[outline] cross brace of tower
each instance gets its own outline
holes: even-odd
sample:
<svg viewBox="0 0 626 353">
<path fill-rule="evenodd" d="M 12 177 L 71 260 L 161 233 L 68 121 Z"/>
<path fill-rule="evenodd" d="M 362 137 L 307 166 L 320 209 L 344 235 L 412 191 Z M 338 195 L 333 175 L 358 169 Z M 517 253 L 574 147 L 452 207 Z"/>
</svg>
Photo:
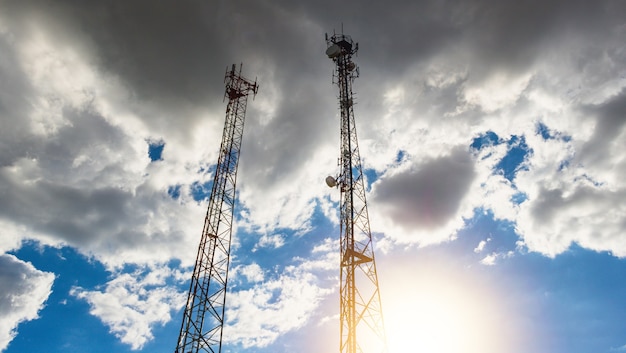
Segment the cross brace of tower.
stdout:
<svg viewBox="0 0 626 353">
<path fill-rule="evenodd" d="M 354 43 L 351 37 L 342 33 L 326 37 L 327 46 L 326 55 L 336 63 L 332 81 L 339 87 L 340 129 L 340 156 L 339 160 L 340 172 L 337 178 L 331 177 L 327 178 L 327 185 L 340 189 L 340 353 L 387 352 L 387 344 L 371 233 L 368 214 L 364 178 L 358 144 L 354 113 L 354 95 L 351 84 L 359 75 L 359 69 L 352 60 L 358 49 L 358 43 Z"/>
<path fill-rule="evenodd" d="M 231 242 L 237 171 L 243 133 L 247 102 L 247 98 L 251 93 L 254 97 L 258 91 L 256 80 L 253 82 L 241 76 L 241 64 L 238 70 L 235 64 L 225 75 L 226 89 L 224 99 L 228 99 L 225 122 L 218 160 L 208 206 L 188 295 L 177 345 L 175 353 L 221 352 Z"/>
</svg>

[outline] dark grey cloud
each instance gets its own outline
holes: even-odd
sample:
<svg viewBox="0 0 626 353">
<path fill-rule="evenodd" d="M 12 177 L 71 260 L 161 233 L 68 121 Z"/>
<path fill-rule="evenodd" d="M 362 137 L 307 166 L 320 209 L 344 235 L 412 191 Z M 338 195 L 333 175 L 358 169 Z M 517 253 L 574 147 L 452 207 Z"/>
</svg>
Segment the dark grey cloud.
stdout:
<svg viewBox="0 0 626 353">
<path fill-rule="evenodd" d="M 94 59 L 102 69 L 126 81 L 132 88 L 133 93 L 147 100 L 170 98 L 195 100 L 206 96 L 211 85 L 207 85 L 207 78 L 223 73 L 225 60 L 228 56 L 229 47 L 220 42 L 223 37 L 219 35 L 219 24 L 214 20 L 220 16 L 221 1 L 208 2 L 186 1 L 177 3 L 141 1 L 123 2 L 102 2 L 90 3 L 69 0 L 60 2 L 40 1 L 27 2 L 5 1 L 5 5 L 18 20 L 27 21 L 39 20 L 41 26 L 51 31 L 60 45 L 67 45 L 87 51 L 93 51 Z"/>
<path fill-rule="evenodd" d="M 124 170 L 124 160 L 123 155 L 132 149 L 127 134 L 118 127 L 113 126 L 95 111 L 89 107 L 79 110 L 68 106 L 62 113 L 66 120 L 66 124 L 60 127 L 57 132 L 33 146 L 33 154 L 47 178 L 57 181 L 67 181 L 67 173 L 71 170 L 71 178 L 75 180 L 75 184 L 92 184 L 100 178 L 107 178 L 107 173 L 112 176 L 117 174 L 112 169 Z M 77 162 L 81 158 L 85 158 L 87 162 Z"/>
<path fill-rule="evenodd" d="M 234 61 L 261 58 L 291 73 L 324 65 L 315 50 L 323 46 L 322 35 L 344 25 L 346 32 L 362 43 L 360 60 L 374 63 L 377 70 L 400 70 L 455 45 L 468 50 L 474 64 L 489 67 L 527 67 L 557 35 L 599 36 L 610 32 L 626 11 L 622 1 L 536 1 L 524 2 L 485 0 L 465 1 L 394 1 L 390 3 L 330 2 L 299 2 L 217 1 L 203 2 L 188 0 L 176 3 L 147 1 L 86 3 L 81 1 L 5 1 L 5 7 L 26 17 L 36 15 L 46 26 L 59 32 L 59 39 L 68 41 L 87 40 L 103 68 L 127 81 L 137 95 L 150 99 L 175 99 L 200 102 L 210 95 L 221 96 L 221 88 L 210 84 L 210 78 L 220 78 L 225 66 Z"/>
<path fill-rule="evenodd" d="M 339 31 L 342 22 L 346 32 L 361 43 L 361 60 L 372 64 L 378 70 L 400 73 L 408 66 L 454 47 L 465 50 L 456 53 L 460 58 L 485 73 L 488 68 L 511 69 L 526 68 L 552 44 L 555 36 L 571 36 L 598 37 L 611 33 L 616 25 L 620 25 L 626 9 L 622 1 L 614 0 L 596 2 L 555 0 L 551 1 L 527 1 L 523 2 L 488 0 L 458 1 L 425 0 L 421 1 L 396 1 L 381 3 L 365 3 L 349 1 L 338 3 L 330 1 L 310 2 L 284 2 L 283 6 L 307 14 L 330 32 L 334 29 Z"/>
<path fill-rule="evenodd" d="M 0 205 L 0 218 L 15 223 L 25 225 L 28 233 L 22 236 L 36 239 L 45 244 L 61 244 L 71 246 L 88 256 L 94 256 L 108 265 L 115 265 L 127 261 L 141 263 L 165 262 L 178 252 L 170 252 L 174 247 L 183 246 L 185 238 L 177 222 L 163 222 L 176 212 L 175 202 L 166 200 L 162 192 L 151 190 L 128 190 L 112 187 L 103 187 L 87 188 L 52 182 L 46 180 L 38 181 L 26 186 L 8 177 L 3 171 L 0 175 L 2 201 Z M 165 243 L 170 243 L 169 250 L 163 247 Z M 157 256 L 144 256 L 151 253 Z"/>
<path fill-rule="evenodd" d="M 622 89 L 622 91 L 606 101 L 600 104 L 583 107 L 582 112 L 585 114 L 597 117 L 597 123 L 590 139 L 582 146 L 579 157 L 586 164 L 607 163 L 614 163 L 613 159 L 613 155 L 609 149 L 612 149 L 620 135 L 625 133 L 626 125 L 626 89 Z"/>
<path fill-rule="evenodd" d="M 412 170 L 403 171 L 384 178 L 374 184 L 372 191 L 372 199 L 383 212 L 397 224 L 402 226 L 406 229 L 431 229 L 440 227 L 446 224 L 458 211 L 463 198 L 468 191 L 475 176 L 474 165 L 469 153 L 463 148 L 455 148 L 450 155 L 420 163 Z"/>
<path fill-rule="evenodd" d="M 15 54 L 12 43 L 5 37 L 0 35 L 0 120 L 2 127 L 0 130 L 0 167 L 6 166 L 13 163 L 15 159 L 25 155 L 29 145 L 32 141 L 30 128 L 28 119 L 24 119 L 24 115 L 31 111 L 29 99 L 32 95 L 33 91 L 28 81 L 24 76 L 19 59 Z"/>
<path fill-rule="evenodd" d="M 29 148 L 17 168 L 0 168 L 0 219 L 26 226 L 27 231 L 32 233 L 23 236 L 36 238 L 45 243 L 71 245 L 87 255 L 94 255 L 106 263 L 109 256 L 127 254 L 130 261 L 134 254 L 143 252 L 150 248 L 157 254 L 164 241 L 180 244 L 183 236 L 178 225 L 160 222 L 170 212 L 169 207 L 176 208 L 176 201 L 169 198 L 161 191 L 135 181 L 142 176 L 136 174 L 132 165 L 147 163 L 147 146 L 145 156 L 135 154 L 127 136 L 120 128 L 110 124 L 89 107 L 82 110 L 70 108 L 64 109 L 65 124 L 45 139 L 36 139 L 32 136 Z M 136 258 L 140 261 L 166 261 L 172 254 L 166 254 L 161 258 Z"/>
<path fill-rule="evenodd" d="M 1 18 L 18 42 L 29 40 L 31 26 L 39 27 L 55 40 L 59 48 L 70 47 L 97 68 L 104 78 L 118 78 L 128 90 L 130 108 L 154 131 L 179 131 L 184 135 L 192 135 L 201 117 L 190 113 L 195 109 L 211 107 L 223 113 L 223 75 L 225 66 L 242 60 L 245 75 L 251 78 L 259 75 L 260 95 L 276 95 L 271 118 L 262 122 L 255 118 L 263 112 L 250 101 L 241 164 L 242 179 L 252 185 L 265 187 L 298 173 L 319 144 L 335 144 L 338 139 L 336 88 L 331 85 L 332 62 L 324 56 L 323 33 L 344 28 L 361 46 L 356 62 L 362 67 L 362 77 L 356 82 L 358 125 L 369 139 L 386 138 L 377 134 L 376 123 L 383 113 L 384 90 L 397 83 L 407 83 L 408 106 L 415 108 L 411 120 L 423 119 L 424 110 L 429 109 L 430 119 L 453 123 L 468 116 L 445 116 L 462 104 L 464 86 L 469 79 L 475 84 L 498 71 L 523 71 L 535 63 L 558 39 L 579 37 L 584 41 L 605 36 L 613 38 L 626 10 L 623 2 L 611 0 L 599 2 L 577 1 L 537 1 L 523 2 L 486 0 L 464 1 L 394 1 L 390 3 L 330 2 L 192 1 L 166 2 L 138 1 L 122 2 L 38 1 L 3 1 Z M 38 185 L 47 189 L 55 185 L 55 177 L 64 178 L 64 171 L 72 171 L 78 183 L 102 180 L 124 170 L 124 163 L 115 162 L 115 152 L 103 163 L 75 165 L 76 151 L 89 144 L 92 155 L 98 154 L 98 146 L 118 146 L 117 152 L 124 153 L 130 137 L 109 128 L 104 120 L 91 117 L 99 112 L 64 113 L 73 124 L 46 142 L 34 140 L 26 131 L 27 98 L 34 95 L 19 72 L 20 64 L 6 36 L 2 36 L 3 60 L 0 69 L 5 77 L 0 94 L 4 120 L 11 116 L 9 136 L 21 136 L 7 139 L 0 160 L 8 164 L 29 153 L 37 157 L 37 164 L 46 174 Z M 468 74 L 445 87 L 431 87 L 418 80 L 428 71 L 422 67 L 412 76 L 405 75 L 413 66 L 444 57 L 450 61 L 445 64 Z M 434 225 L 455 211 L 452 202 L 443 202 L 433 212 Z M 473 124 L 480 124 L 479 109 L 468 112 Z M 75 200 L 86 200 L 99 194 L 93 189 Z M 124 209 L 124 196 L 119 195 L 118 209 Z M 426 178 L 424 172 L 417 172 L 412 176 Z M 455 193 L 462 197 L 462 186 Z M 74 186 L 64 185 L 69 193 Z"/>
<path fill-rule="evenodd" d="M 30 224 L 33 230 L 53 235 L 58 239 L 77 247 L 85 247 L 100 239 L 102 232 L 113 234 L 122 230 L 121 226 L 130 210 L 129 202 L 131 197 L 130 193 L 117 189 L 105 188 L 92 191 L 70 186 L 43 181 L 37 182 L 29 186 L 24 186 L 1 175 L 3 201 L 0 208 L 0 214 L 5 218 L 25 224 Z"/>
<path fill-rule="evenodd" d="M 9 1 L 4 6 L 17 17 L 15 26 L 20 28 L 19 21 L 35 20 L 61 44 L 82 51 L 89 60 L 105 74 L 120 80 L 128 90 L 129 98 L 136 102 L 130 107 L 155 130 L 192 131 L 198 117 L 192 109 L 222 106 L 224 70 L 233 63 L 244 62 L 244 74 L 250 78 L 260 76 L 261 94 L 268 94 L 265 80 L 272 80 L 286 105 L 277 112 L 276 128 L 268 127 L 269 131 L 278 131 L 280 137 L 285 137 L 284 131 L 291 124 L 303 124 L 322 116 L 314 112 L 317 106 L 313 96 L 304 91 L 315 87 L 304 83 L 319 79 L 330 82 L 331 64 L 325 62 L 323 32 L 304 14 L 295 10 L 290 11 L 266 2 L 230 1 L 191 1 L 154 3 L 150 1 L 88 3 L 68 0 L 59 2 L 38 1 L 28 3 Z M 298 133 L 303 140 L 317 136 L 302 132 L 311 130 L 297 128 L 289 134 Z M 276 155 L 269 143 L 270 155 Z M 295 106 L 307 101 L 309 106 Z M 271 135 L 267 140 L 274 140 Z"/>
<path fill-rule="evenodd" d="M 292 173 L 300 169 L 316 150 L 316 146 L 325 143 L 333 143 L 339 139 L 339 121 L 335 114 L 335 97 L 331 90 L 330 80 L 326 80 L 311 76 L 310 83 L 305 83 L 283 92 L 285 101 L 280 105 L 275 117 L 265 125 L 261 125 L 254 119 L 249 119 L 246 128 L 241 163 L 241 172 L 245 180 L 254 179 L 256 184 L 262 187 L 270 187 L 280 183 L 283 178 L 289 178 Z"/>
<path fill-rule="evenodd" d="M 612 1 L 603 2 L 573 1 L 530 1 L 522 2 L 508 1 L 480 0 L 458 4 L 459 22 L 463 34 L 462 39 L 473 51 L 477 63 L 482 62 L 485 69 L 526 69 L 538 58 L 542 56 L 542 52 L 554 43 L 555 38 L 563 35 L 572 36 L 587 32 L 608 32 L 619 18 L 609 15 L 612 21 L 607 22 L 607 7 L 618 2 Z"/>
<path fill-rule="evenodd" d="M 32 2 L 6 1 L 4 6 L 16 15 L 15 22 L 35 19 L 61 43 L 86 51 L 103 71 L 122 80 L 139 103 L 134 107 L 150 125 L 183 130 L 194 123 L 193 107 L 219 106 L 223 93 L 221 82 L 225 66 L 235 62 L 250 63 L 244 73 L 252 77 L 265 70 L 273 72 L 275 76 L 263 75 L 267 79 L 271 79 L 282 99 L 271 126 L 264 127 L 270 136 L 260 133 L 255 144 L 261 144 L 259 151 L 267 150 L 266 157 L 287 165 L 297 165 L 305 155 L 297 153 L 284 156 L 276 146 L 285 146 L 291 141 L 304 141 L 303 150 L 308 151 L 307 144 L 329 134 L 319 127 L 331 124 L 332 100 L 324 99 L 324 90 L 333 98 L 335 89 L 328 84 L 332 67 L 323 54 L 323 33 L 341 29 L 341 23 L 361 46 L 358 61 L 364 72 L 359 97 L 363 107 L 371 102 L 380 105 L 381 89 L 385 84 L 400 80 L 408 67 L 440 54 L 459 55 L 456 65 L 471 65 L 473 80 L 478 81 L 494 69 L 527 69 L 556 36 L 576 36 L 582 33 L 606 34 L 619 20 L 618 14 L 625 9 L 617 2 L 559 1 L 505 2 L 489 0 L 478 1 L 397 1 L 381 4 L 364 4 L 356 2 L 332 2 L 184 1 L 175 3 L 143 1 L 89 3 L 71 0 L 50 2 L 41 0 Z M 374 119 L 380 106 L 368 106 L 362 118 Z M 153 105 L 160 108 L 159 115 L 144 107 Z M 324 119 L 311 130 L 309 123 Z M 267 87 L 261 82 L 261 95 Z M 453 109 L 458 102 L 452 101 L 449 108 Z"/>
</svg>

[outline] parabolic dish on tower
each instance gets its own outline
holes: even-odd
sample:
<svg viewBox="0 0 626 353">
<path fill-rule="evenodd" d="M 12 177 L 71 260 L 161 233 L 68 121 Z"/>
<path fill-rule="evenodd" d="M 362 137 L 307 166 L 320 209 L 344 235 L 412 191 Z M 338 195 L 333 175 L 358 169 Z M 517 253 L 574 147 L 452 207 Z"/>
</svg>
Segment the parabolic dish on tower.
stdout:
<svg viewBox="0 0 626 353">
<path fill-rule="evenodd" d="M 336 44 L 334 44 L 329 47 L 328 47 L 326 51 L 326 55 L 330 58 L 334 58 L 340 55 L 341 51 L 340 47 Z"/>
<path fill-rule="evenodd" d="M 337 182 L 335 178 L 331 176 L 328 176 L 325 180 L 327 185 L 332 188 L 333 186 L 334 188 L 337 184 Z"/>
</svg>

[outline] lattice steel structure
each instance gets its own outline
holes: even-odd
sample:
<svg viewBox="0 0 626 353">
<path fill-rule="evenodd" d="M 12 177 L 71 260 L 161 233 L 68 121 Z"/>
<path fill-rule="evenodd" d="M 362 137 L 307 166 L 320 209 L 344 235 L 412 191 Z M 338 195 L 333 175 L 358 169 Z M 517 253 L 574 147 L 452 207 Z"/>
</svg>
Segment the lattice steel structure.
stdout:
<svg viewBox="0 0 626 353">
<path fill-rule="evenodd" d="M 336 63 L 332 81 L 339 87 L 339 101 L 341 122 L 340 131 L 340 175 L 336 178 L 328 177 L 326 181 L 329 186 L 333 187 L 337 186 L 340 191 L 340 345 L 340 353 L 375 352 L 387 352 L 387 346 L 379 288 L 367 207 L 364 178 L 358 145 L 354 113 L 354 96 L 351 83 L 359 76 L 359 70 L 351 59 L 358 52 L 358 43 L 354 43 L 351 37 L 343 34 L 326 35 L 327 48 L 326 55 Z"/>
<path fill-rule="evenodd" d="M 241 77 L 241 64 L 237 72 L 235 64 L 231 70 L 226 72 L 225 78 L 226 88 L 224 99 L 228 99 L 225 122 L 218 160 L 208 207 L 189 291 L 185 310 L 175 353 L 221 352 L 230 251 L 237 171 L 242 139 L 247 102 L 249 94 L 255 95 L 258 91 L 257 83 Z"/>
</svg>

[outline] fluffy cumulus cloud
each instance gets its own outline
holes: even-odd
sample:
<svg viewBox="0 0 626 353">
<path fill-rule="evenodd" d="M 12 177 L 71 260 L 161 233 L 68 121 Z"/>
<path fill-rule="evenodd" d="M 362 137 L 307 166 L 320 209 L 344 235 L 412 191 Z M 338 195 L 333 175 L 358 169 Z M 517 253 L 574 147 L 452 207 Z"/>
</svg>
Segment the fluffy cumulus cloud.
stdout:
<svg viewBox="0 0 626 353">
<path fill-rule="evenodd" d="M 100 290 L 75 289 L 74 294 L 92 304 L 92 311 L 122 340 L 138 348 L 150 339 L 150 326 L 170 319 L 165 314 L 179 299 L 132 279 L 120 270 L 128 263 L 155 269 L 175 258 L 191 267 L 207 202 L 194 191 L 209 184 L 218 152 L 224 113 L 222 81 L 225 67 L 243 61 L 243 75 L 259 80 L 259 95 L 249 103 L 237 184 L 240 229 L 261 234 L 254 252 L 282 251 L 289 246 L 289 230 L 301 236 L 315 229 L 312 219 L 317 209 L 336 224 L 337 192 L 324 186 L 324 177 L 337 173 L 339 134 L 337 88 L 331 85 L 333 63 L 325 57 L 323 34 L 344 25 L 362 49 L 355 59 L 362 75 L 354 82 L 359 143 L 369 181 L 368 192 L 372 229 L 383 233 L 389 252 L 396 243 L 425 245 L 452 240 L 476 210 L 490 210 L 495 218 L 512 222 L 524 247 L 554 257 L 573 244 L 626 257 L 624 202 L 626 162 L 622 150 L 626 142 L 626 47 L 626 7 L 621 0 L 520 2 L 488 0 L 458 1 L 403 1 L 366 5 L 354 2 L 252 1 L 155 3 L 147 1 L 89 4 L 78 1 L 4 1 L 0 5 L 0 182 L 0 251 L 17 250 L 26 239 L 54 247 L 69 246 L 107 266 L 113 279 Z M 239 340 L 249 346 L 267 344 L 276 332 L 286 332 L 302 325 L 324 292 L 309 274 L 286 270 L 283 286 L 253 265 L 240 269 L 253 288 L 233 295 L 235 307 L 274 318 L 246 324 L 238 315 L 230 323 Z M 159 160 L 152 160 L 147 148 L 156 141 L 164 146 Z M 289 320 L 279 320 L 287 309 L 298 313 Z M 498 255 L 488 255 L 484 263 L 497 263 Z M 309 298 L 309 305 L 300 305 L 299 297 Z M 15 310 L 17 317 L 31 317 Z"/>
<path fill-rule="evenodd" d="M 136 130 L 142 124 L 136 112 L 116 106 L 120 102 L 115 94 L 125 90 L 115 79 L 100 75 L 88 52 L 83 52 L 79 43 L 54 43 L 55 34 L 46 32 L 45 22 L 34 22 L 39 16 L 23 17 L 24 24 L 2 32 L 5 59 L 0 67 L 3 76 L 8 75 L 11 79 L 0 93 L 2 116 L 4 120 L 0 191 L 4 197 L 0 207 L 0 222 L 6 225 L 6 236 L 1 244 L 3 249 L 15 248 L 23 238 L 35 239 L 44 244 L 56 246 L 68 245 L 111 266 L 122 265 L 123 261 L 147 263 L 170 257 L 169 249 L 187 250 L 183 229 L 194 222 L 186 218 L 185 212 L 197 216 L 201 211 L 195 204 L 166 197 L 167 181 L 162 174 L 172 166 L 152 165 L 148 157 L 146 140 L 152 132 Z M 173 224 L 164 216 L 179 213 L 181 224 Z M 11 98 L 15 94 L 23 97 L 27 104 Z M 3 25 L 11 21 L 2 17 Z M 171 242 L 171 246 L 159 246 Z"/>
<path fill-rule="evenodd" d="M 262 269 L 257 263 L 253 263 L 249 265 L 242 265 L 234 268 L 233 271 L 232 277 L 237 277 L 235 276 L 241 275 L 247 281 L 251 283 L 260 282 L 264 280 L 264 274 Z"/>
<path fill-rule="evenodd" d="M 109 327 L 110 331 L 124 343 L 130 345 L 132 349 L 141 349 L 145 343 L 153 338 L 152 327 L 158 324 L 163 325 L 171 320 L 171 311 L 180 309 L 185 303 L 186 295 L 177 291 L 175 287 L 166 286 L 166 279 L 172 276 L 167 269 L 153 269 L 146 274 L 140 271 L 130 274 L 121 274 L 108 282 L 103 290 L 88 290 L 78 287 L 72 289 L 71 294 L 78 298 L 86 300 L 90 305 L 90 313 L 98 317 Z"/>
<path fill-rule="evenodd" d="M 619 257 L 626 257 L 626 248 L 621 236 L 626 222 L 623 198 L 626 191 L 626 185 L 620 176 L 626 166 L 623 156 L 616 152 L 619 145 L 623 145 L 626 140 L 626 105 L 624 105 L 624 90 L 607 94 L 601 102 L 592 105 L 580 104 L 572 113 L 580 119 L 590 120 L 592 124 L 583 139 L 550 137 L 537 140 L 536 152 L 528 159 L 529 169 L 520 173 L 518 184 L 523 191 L 528 194 L 529 201 L 521 204 L 517 227 L 529 248 L 553 256 L 565 250 L 574 242 L 584 247 L 599 251 L 608 251 Z M 575 129 L 564 133 L 576 135 Z"/>
<path fill-rule="evenodd" d="M 264 347 L 273 342 L 281 335 L 301 327 L 307 323 L 324 297 L 332 291 L 328 288 L 324 288 L 319 282 L 319 278 L 311 272 L 294 267 L 287 267 L 285 272 L 276 278 L 259 283 L 248 289 L 237 291 L 228 297 L 228 306 L 226 314 L 227 322 L 224 329 L 225 337 L 228 342 L 241 344 L 244 348 L 257 347 Z"/>
<path fill-rule="evenodd" d="M 464 224 L 462 218 L 471 216 L 471 209 L 490 209 L 497 218 L 512 221 L 528 249 L 552 256 L 565 251 L 572 243 L 624 257 L 624 244 L 618 235 L 624 231 L 623 181 L 624 158 L 618 151 L 625 142 L 623 89 L 626 85 L 624 45 L 618 38 L 625 33 L 624 22 L 616 15 L 625 11 L 623 4 L 610 1 L 592 5 L 581 2 L 571 6 L 556 1 L 542 5 L 499 3 L 478 0 L 455 8 L 464 12 L 450 11 L 448 25 L 454 28 L 446 45 L 422 56 L 416 64 L 404 66 L 404 77 L 388 87 L 381 100 L 379 119 L 365 129 L 367 141 L 382 141 L 365 146 L 371 165 L 383 175 L 373 186 L 371 208 L 375 210 L 372 223 L 389 236 L 424 244 L 446 240 Z M 467 164 L 466 175 L 456 165 L 444 162 L 456 145 L 469 146 L 475 137 L 493 133 L 507 141 L 523 138 L 526 155 L 509 175 L 501 170 L 511 150 L 503 141 L 481 146 Z M 424 236 L 405 237 L 421 229 L 429 229 Z M 428 228 L 448 224 L 443 233 Z M 427 192 L 432 192 L 436 199 L 427 205 Z M 389 159 L 393 155 L 401 156 L 395 163 Z M 578 26 L 585 13 L 585 27 Z M 537 26 L 525 27 L 529 19 Z M 388 153 L 392 145 L 397 153 Z"/>
<path fill-rule="evenodd" d="M 313 248 L 308 257 L 290 257 L 289 264 L 279 271 L 275 269 L 263 269 L 255 262 L 235 266 L 229 278 L 229 293 L 226 299 L 227 303 L 225 316 L 224 339 L 230 350 L 242 347 L 248 349 L 266 347 L 276 342 L 280 337 L 305 327 L 316 327 L 325 314 L 317 310 L 329 294 L 337 291 L 337 271 L 338 255 L 334 246 L 337 242 L 333 239 L 327 238 Z"/>
<path fill-rule="evenodd" d="M 38 270 L 32 264 L 20 260 L 12 255 L 4 254 L 0 256 L 0 288 L 2 288 L 2 293 L 0 293 L 0 350 L 4 350 L 15 336 L 18 332 L 18 325 L 22 322 L 37 319 L 39 312 L 43 307 L 51 292 L 52 286 L 55 276 L 51 273 Z"/>
</svg>

